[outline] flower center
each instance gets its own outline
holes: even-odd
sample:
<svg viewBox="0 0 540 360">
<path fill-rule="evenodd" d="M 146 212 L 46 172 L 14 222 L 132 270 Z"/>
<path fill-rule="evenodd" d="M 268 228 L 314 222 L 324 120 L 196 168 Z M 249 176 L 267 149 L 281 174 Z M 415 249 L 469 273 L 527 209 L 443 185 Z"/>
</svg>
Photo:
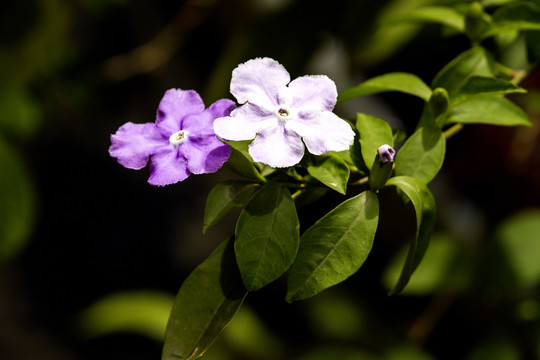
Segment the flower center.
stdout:
<svg viewBox="0 0 540 360">
<path fill-rule="evenodd" d="M 292 110 L 287 108 L 282 107 L 277 110 L 276 115 L 277 116 L 279 120 L 285 121 L 290 120 L 294 117 L 294 114 Z"/>
<path fill-rule="evenodd" d="M 169 139 L 169 143 L 176 146 L 179 145 L 187 140 L 188 136 L 188 132 L 186 130 L 182 130 L 172 134 Z"/>
</svg>

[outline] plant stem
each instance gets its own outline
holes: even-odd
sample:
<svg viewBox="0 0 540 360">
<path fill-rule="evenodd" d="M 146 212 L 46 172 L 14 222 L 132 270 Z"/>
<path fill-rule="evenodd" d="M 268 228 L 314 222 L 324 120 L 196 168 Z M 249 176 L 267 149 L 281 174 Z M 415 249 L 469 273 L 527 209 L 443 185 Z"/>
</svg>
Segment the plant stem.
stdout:
<svg viewBox="0 0 540 360">
<path fill-rule="evenodd" d="M 463 128 L 463 124 L 456 124 L 444 131 L 443 136 L 447 139 L 454 135 L 458 132 Z"/>
</svg>

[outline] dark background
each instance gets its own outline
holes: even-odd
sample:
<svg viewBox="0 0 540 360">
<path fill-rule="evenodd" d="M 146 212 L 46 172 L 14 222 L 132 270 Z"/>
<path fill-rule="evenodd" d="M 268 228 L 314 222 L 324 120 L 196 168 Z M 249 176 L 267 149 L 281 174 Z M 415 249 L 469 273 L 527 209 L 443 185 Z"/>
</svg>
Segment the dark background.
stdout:
<svg viewBox="0 0 540 360">
<path fill-rule="evenodd" d="M 144 289 L 174 295 L 185 278 L 235 228 L 232 216 L 205 235 L 201 232 L 205 198 L 212 186 L 231 175 L 225 172 L 188 178 L 182 183 L 162 188 L 147 185 L 148 170 L 134 171 L 123 168 L 108 156 L 109 136 L 125 122 L 153 122 L 157 105 L 167 88 L 197 89 L 207 104 L 227 96 L 230 74 L 236 65 L 254 57 L 270 56 L 285 65 L 292 77 L 323 72 L 335 80 L 340 91 L 364 79 L 387 72 L 404 71 L 418 75 L 427 83 L 450 60 L 470 46 L 466 38 L 431 24 L 411 29 L 409 36 L 392 46 L 391 38 L 375 37 L 378 17 L 400 1 L 232 0 L 155 1 L 91 0 L 28 0 L 6 3 L 0 15 L 1 113 L 0 136 L 24 168 L 16 184 L 25 184 L 28 219 L 19 249 L 0 261 L 0 360 L 46 359 L 158 359 L 162 343 L 133 330 L 86 336 L 77 322 L 78 315 L 101 298 L 120 292 Z M 388 297 L 380 277 L 390 259 L 414 232 L 414 213 L 397 201 L 393 193 L 383 190 L 381 221 L 372 254 L 358 274 L 315 300 L 286 305 L 283 280 L 249 296 L 246 304 L 274 338 L 280 349 L 279 358 L 299 358 L 314 350 L 314 359 L 368 359 L 391 358 L 430 359 L 492 358 L 492 354 L 537 358 L 540 321 L 537 285 L 516 291 L 503 258 L 492 244 L 495 228 L 510 215 L 540 205 L 538 123 L 532 129 L 522 129 L 470 126 L 449 141 L 444 170 L 431 185 L 439 206 L 438 230 L 450 235 L 463 250 L 448 278 L 460 277 L 452 272 L 464 263 L 467 286 L 456 291 L 450 285 L 427 293 Z M 356 111 L 381 116 L 410 135 L 422 110 L 422 101 L 404 95 L 391 93 L 346 103 L 335 111 L 342 116 L 353 118 Z M 347 314 L 338 332 L 324 331 L 325 322 L 315 322 L 318 306 L 326 308 L 325 301 L 339 311 L 343 301 L 364 315 L 361 326 L 346 330 Z M 273 355 L 237 348 L 225 339 L 218 341 L 215 359 L 271 359 Z M 330 193 L 319 206 L 303 210 L 303 229 L 343 199 Z M 515 315 L 516 304 L 525 299 L 532 305 L 525 320 Z M 534 78 L 526 84 L 530 90 L 536 89 Z M 14 216 L 5 205 L 3 216 Z M 316 349 L 328 345 L 332 351 Z M 338 312 L 329 318 L 340 319 Z"/>
</svg>

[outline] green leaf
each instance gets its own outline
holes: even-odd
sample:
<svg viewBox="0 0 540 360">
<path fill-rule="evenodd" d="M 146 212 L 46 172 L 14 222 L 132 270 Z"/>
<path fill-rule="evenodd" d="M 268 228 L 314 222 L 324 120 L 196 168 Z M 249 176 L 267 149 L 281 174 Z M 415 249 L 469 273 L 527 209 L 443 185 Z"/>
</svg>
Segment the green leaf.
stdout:
<svg viewBox="0 0 540 360">
<path fill-rule="evenodd" d="M 78 322 L 82 332 L 88 337 L 96 337 L 115 333 L 128 332 L 141 334 L 157 341 L 162 342 L 167 323 L 173 302 L 173 297 L 167 293 L 151 291 L 139 290 L 112 294 L 100 299 L 91 305 L 79 315 Z"/>
<path fill-rule="evenodd" d="M 417 224 L 417 230 L 415 239 L 411 242 L 404 266 L 398 281 L 391 293 L 392 294 L 400 292 L 407 284 L 412 274 L 419 264 L 428 246 L 430 238 L 433 232 L 436 218 L 436 207 L 434 199 L 431 193 L 424 182 L 412 177 L 404 176 L 399 176 L 388 179 L 387 186 L 395 186 L 404 193 L 411 201 L 414 207 Z"/>
<path fill-rule="evenodd" d="M 210 192 L 207 198 L 204 217 L 203 228 L 203 233 L 205 233 L 233 208 L 236 207 L 243 207 L 251 197 L 257 185 L 252 183 L 248 183 L 236 180 L 229 180 L 216 185 Z"/>
<path fill-rule="evenodd" d="M 371 191 L 366 191 L 343 202 L 306 230 L 301 239 L 300 246 L 297 257 L 291 268 L 288 278 L 288 289 L 286 300 L 290 302 L 307 298 L 346 279 L 357 271 L 364 262 L 371 250 L 378 223 L 379 202 L 376 194 Z"/>
<path fill-rule="evenodd" d="M 230 321 L 242 303 L 247 292 L 242 282 L 235 260 L 233 241 L 232 237 L 224 242 L 201 264 L 189 275 L 182 285 L 175 299 L 165 334 L 165 340 L 162 355 L 162 360 L 190 360 L 200 357 L 214 341 L 221 331 Z"/>
<path fill-rule="evenodd" d="M 470 49 L 460 54 L 443 68 L 435 77 L 432 83 L 432 88 L 445 88 L 451 96 L 455 91 L 461 87 L 467 82 L 468 78 L 474 75 L 493 76 L 491 65 L 492 61 L 485 50 L 481 47 L 477 46 Z"/>
<path fill-rule="evenodd" d="M 433 179 L 440 169 L 444 160 L 446 142 L 442 132 L 439 128 L 425 126 L 420 128 L 411 136 L 397 153 L 395 160 L 395 172 L 396 176 L 407 176 L 414 177 L 428 184 Z"/>
<path fill-rule="evenodd" d="M 248 152 L 248 142 L 232 141 L 227 142 L 231 147 L 231 153 L 229 159 L 224 165 L 229 169 L 238 175 L 250 179 L 252 179 L 260 183 L 266 182 L 266 178 L 262 176 L 258 169 L 255 167 L 252 159 Z"/>
<path fill-rule="evenodd" d="M 382 145 L 387 144 L 393 147 L 393 135 L 392 130 L 386 121 L 380 118 L 360 113 L 357 116 L 356 128 L 358 129 L 362 155 L 365 164 L 371 169 L 374 159 L 377 155 L 377 149 Z"/>
<path fill-rule="evenodd" d="M 347 184 L 350 173 L 349 167 L 347 165 L 342 159 L 335 155 L 328 155 L 326 156 L 322 156 L 312 157 L 307 167 L 307 170 L 309 174 L 330 188 L 342 194 L 346 194 Z"/>
<path fill-rule="evenodd" d="M 484 38 L 505 32 L 529 30 L 540 30 L 540 7 L 530 2 L 515 2 L 515 3 L 499 8 L 492 16 L 492 22 L 491 26 L 483 35 Z"/>
<path fill-rule="evenodd" d="M 521 212 L 505 220 L 503 224 L 497 229 L 497 237 L 503 248 L 510 265 L 516 276 L 519 284 L 524 287 L 532 287 L 540 283 L 540 261 L 538 261 L 538 254 L 540 254 L 540 209 L 535 209 Z"/>
<path fill-rule="evenodd" d="M 468 78 L 465 84 L 460 88 L 456 92 L 453 99 L 454 103 L 468 96 L 482 94 L 497 94 L 520 93 L 525 93 L 526 90 L 508 81 L 494 77 L 478 76 L 475 75 Z"/>
<path fill-rule="evenodd" d="M 502 126 L 513 126 L 522 125 L 531 126 L 530 120 L 526 113 L 512 102 L 500 96 L 492 95 L 478 95 L 470 98 L 451 108 L 445 121 L 446 124 L 456 123 L 467 124 L 475 123 L 486 124 L 490 124 Z"/>
<path fill-rule="evenodd" d="M 35 198 L 33 185 L 22 160 L 18 152 L 0 138 L 0 253 L 0 265 L 5 261 L 14 257 L 21 251 L 26 244 L 34 225 L 35 211 Z"/>
<path fill-rule="evenodd" d="M 426 101 L 428 100 L 431 94 L 431 89 L 416 75 L 408 73 L 397 72 L 395 73 L 390 73 L 378 76 L 367 80 L 357 86 L 344 90 L 338 97 L 338 103 L 357 97 L 375 94 L 382 92 L 396 91 L 416 96 Z"/>
<path fill-rule="evenodd" d="M 257 290 L 278 278 L 287 270 L 294 260 L 298 249 L 299 239 L 299 223 L 294 202 L 286 186 L 278 183 L 270 182 L 263 186 L 253 197 L 240 214 L 236 227 L 236 236 L 235 249 L 238 265 L 245 285 L 248 290 Z"/>
<path fill-rule="evenodd" d="M 400 15 L 394 18 L 388 20 L 388 25 L 406 21 L 433 22 L 448 26 L 462 33 L 464 32 L 464 16 L 460 13 L 452 8 L 444 6 L 427 6 L 425 7 L 418 8 Z"/>
</svg>

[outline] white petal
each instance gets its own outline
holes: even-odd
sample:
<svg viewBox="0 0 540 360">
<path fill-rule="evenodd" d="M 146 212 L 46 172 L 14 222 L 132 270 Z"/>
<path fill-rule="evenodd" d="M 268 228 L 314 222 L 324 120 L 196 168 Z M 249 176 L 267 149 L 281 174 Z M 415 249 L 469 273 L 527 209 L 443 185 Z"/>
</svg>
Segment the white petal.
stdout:
<svg viewBox="0 0 540 360">
<path fill-rule="evenodd" d="M 303 76 L 294 80 L 288 85 L 293 97 L 291 105 L 300 110 L 324 110 L 331 111 L 335 106 L 337 99 L 337 89 L 335 84 L 329 77 L 322 75 L 316 75 L 312 76 Z"/>
<path fill-rule="evenodd" d="M 348 123 L 333 113 L 328 111 L 321 111 L 323 112 L 312 114 L 309 117 L 300 115 L 296 120 L 285 123 L 287 128 L 295 132 L 301 136 L 309 152 L 315 155 L 320 155 L 325 154 L 331 151 L 343 151 L 348 150 L 353 143 L 355 134 Z"/>
<path fill-rule="evenodd" d="M 278 101 L 279 91 L 290 82 L 290 75 L 283 66 L 273 59 L 267 58 L 257 58 L 241 64 L 233 70 L 230 88 L 230 92 L 241 105 L 247 102 L 255 104 L 268 110 L 272 110 L 279 105 Z"/>
<path fill-rule="evenodd" d="M 252 104 L 248 103 L 232 111 L 230 116 L 222 117 L 215 119 L 213 124 L 215 134 L 219 137 L 226 140 L 232 140 L 237 141 L 254 139 L 257 133 L 271 126 L 275 126 L 278 121 L 272 113 L 268 113 L 260 109 Z"/>
<path fill-rule="evenodd" d="M 255 162 L 260 162 L 275 168 L 280 168 L 293 166 L 299 163 L 304 154 L 304 146 L 298 135 L 292 132 L 287 132 L 282 124 L 275 128 L 269 129 L 258 134 L 254 141 L 249 146 L 249 153 Z"/>
</svg>

